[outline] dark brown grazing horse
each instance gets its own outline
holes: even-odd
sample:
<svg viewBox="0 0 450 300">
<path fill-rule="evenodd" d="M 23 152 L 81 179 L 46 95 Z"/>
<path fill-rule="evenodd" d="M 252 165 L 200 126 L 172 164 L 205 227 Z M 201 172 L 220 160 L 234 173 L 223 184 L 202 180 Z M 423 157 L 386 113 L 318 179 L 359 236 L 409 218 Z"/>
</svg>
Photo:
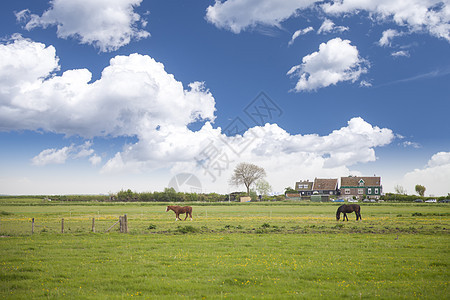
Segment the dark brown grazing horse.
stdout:
<svg viewBox="0 0 450 300">
<path fill-rule="evenodd" d="M 361 220 L 360 207 L 358 204 L 343 204 L 345 205 L 341 205 L 337 210 L 336 216 L 336 220 L 339 221 L 340 217 L 341 212 L 342 213 L 344 214 L 343 220 L 344 222 L 346 218 L 348 222 L 348 218 L 346 214 L 349 213 L 355 212 L 356 216 L 356 220 L 358 221 L 358 219 Z"/>
<path fill-rule="evenodd" d="M 168 212 L 170 210 L 174 211 L 176 215 L 176 222 L 177 220 L 181 220 L 179 217 L 180 214 L 186 214 L 186 216 L 184 220 L 186 220 L 189 214 L 191 220 L 192 222 L 192 207 L 188 206 L 180 207 L 182 206 L 169 206 L 171 205 L 167 206 L 166 212 Z"/>
</svg>

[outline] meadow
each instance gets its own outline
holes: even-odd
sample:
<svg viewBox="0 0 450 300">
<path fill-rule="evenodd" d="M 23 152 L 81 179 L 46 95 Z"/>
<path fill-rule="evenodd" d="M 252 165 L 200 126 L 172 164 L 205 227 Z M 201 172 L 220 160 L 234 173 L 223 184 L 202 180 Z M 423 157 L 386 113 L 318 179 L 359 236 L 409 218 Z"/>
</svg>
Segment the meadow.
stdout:
<svg viewBox="0 0 450 300">
<path fill-rule="evenodd" d="M 173 212 L 165 212 L 165 203 L 113 203 L 91 202 L 87 203 L 45 202 L 41 200 L 10 199 L 0 201 L 0 297 L 7 299 L 52 298 L 95 299 L 117 299 L 138 297 L 144 299 L 174 298 L 209 299 L 227 298 L 234 299 L 299 299 L 323 298 L 390 299 L 447 299 L 449 294 L 449 251 L 450 205 L 437 203 L 399 204 L 361 204 L 362 221 L 356 222 L 354 213 L 349 215 L 349 222 L 336 222 L 335 213 L 338 206 L 334 204 L 281 202 L 204 204 L 192 202 L 194 221 L 176 221 Z M 110 232 L 104 233 L 122 214 L 128 214 L 129 234 L 118 233 L 117 225 Z M 35 232 L 31 234 L 31 218 L 35 218 Z M 65 233 L 61 233 L 61 218 L 64 218 Z M 92 218 L 95 218 L 96 232 L 92 233 Z"/>
</svg>

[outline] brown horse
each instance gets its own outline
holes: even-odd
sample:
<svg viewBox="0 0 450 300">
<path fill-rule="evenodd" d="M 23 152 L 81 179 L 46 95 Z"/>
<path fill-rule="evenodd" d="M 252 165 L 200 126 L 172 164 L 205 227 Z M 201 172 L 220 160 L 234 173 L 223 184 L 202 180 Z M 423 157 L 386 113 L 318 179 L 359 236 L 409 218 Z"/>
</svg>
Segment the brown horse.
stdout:
<svg viewBox="0 0 450 300">
<path fill-rule="evenodd" d="M 346 214 L 349 213 L 355 212 L 356 216 L 356 220 L 358 221 L 358 219 L 361 220 L 360 207 L 358 204 L 344 204 L 339 207 L 336 214 L 336 219 L 338 222 L 340 218 L 340 214 L 343 213 L 344 215 L 343 220 L 344 222 L 346 218 L 348 222 L 348 218 Z"/>
<path fill-rule="evenodd" d="M 176 215 L 176 222 L 177 220 L 181 220 L 179 217 L 180 214 L 186 214 L 185 221 L 187 218 L 189 214 L 191 222 L 192 220 L 192 207 L 188 206 L 180 207 L 182 206 L 169 206 L 171 205 L 167 206 L 166 212 L 168 212 L 170 210 L 174 211 Z"/>
</svg>

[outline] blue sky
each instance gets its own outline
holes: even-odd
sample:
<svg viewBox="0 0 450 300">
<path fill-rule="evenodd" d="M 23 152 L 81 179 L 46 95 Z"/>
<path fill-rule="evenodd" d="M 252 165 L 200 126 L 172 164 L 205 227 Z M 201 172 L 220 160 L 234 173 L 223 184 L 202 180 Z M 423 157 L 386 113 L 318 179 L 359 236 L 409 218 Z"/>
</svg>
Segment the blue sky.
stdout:
<svg viewBox="0 0 450 300">
<path fill-rule="evenodd" d="M 111 0 L 93 1 L 10 1 L 0 4 L 0 166 L 0 194 L 59 194 L 112 193 L 129 188 L 138 192 L 161 190 L 179 173 L 191 173 L 200 179 L 203 191 L 225 193 L 243 188 L 228 185 L 230 174 L 238 162 L 250 162 L 264 167 L 274 192 L 280 192 L 300 179 L 333 178 L 350 175 L 381 176 L 385 192 L 392 192 L 397 184 L 413 194 L 415 184 L 425 185 L 427 195 L 447 195 L 450 191 L 450 17 L 448 1 L 407 0 L 400 3 L 382 0 L 364 1 L 273 1 L 268 0 L 186 1 Z"/>
</svg>

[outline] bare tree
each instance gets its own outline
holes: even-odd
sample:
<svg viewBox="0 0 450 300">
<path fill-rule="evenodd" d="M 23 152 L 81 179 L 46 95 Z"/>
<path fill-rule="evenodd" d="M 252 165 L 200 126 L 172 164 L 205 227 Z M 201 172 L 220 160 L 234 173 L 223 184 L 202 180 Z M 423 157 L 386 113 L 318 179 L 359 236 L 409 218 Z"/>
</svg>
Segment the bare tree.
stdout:
<svg viewBox="0 0 450 300">
<path fill-rule="evenodd" d="M 404 187 L 400 185 L 396 185 L 394 188 L 395 193 L 397 194 L 406 195 L 407 193 L 406 189 L 402 188 Z"/>
<path fill-rule="evenodd" d="M 246 186 L 248 196 L 250 193 L 250 188 L 251 184 L 255 182 L 256 180 L 264 178 L 266 174 L 265 170 L 262 168 L 250 163 L 239 163 L 235 168 L 232 176 L 229 182 L 237 186 L 243 184 Z"/>
</svg>

